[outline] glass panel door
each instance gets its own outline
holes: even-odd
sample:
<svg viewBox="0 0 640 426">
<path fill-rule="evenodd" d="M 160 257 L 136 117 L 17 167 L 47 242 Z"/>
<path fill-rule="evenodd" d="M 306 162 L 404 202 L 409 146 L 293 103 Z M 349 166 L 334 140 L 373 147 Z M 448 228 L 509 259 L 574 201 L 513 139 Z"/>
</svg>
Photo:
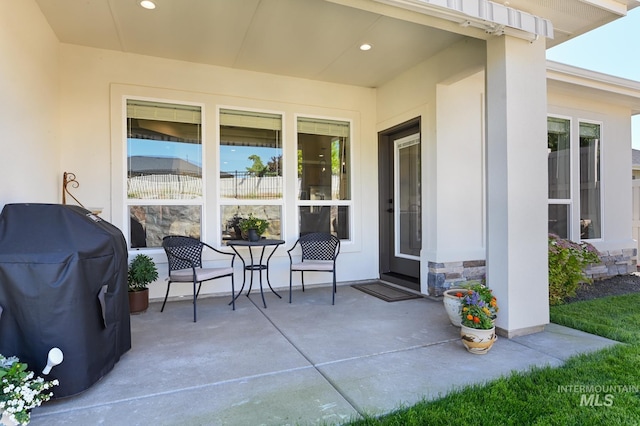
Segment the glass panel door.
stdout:
<svg viewBox="0 0 640 426">
<path fill-rule="evenodd" d="M 417 133 L 394 141 L 394 153 L 395 160 L 394 169 L 395 197 L 394 204 L 395 256 L 415 260 L 419 260 L 421 245 L 421 186 L 420 141 L 420 135 Z"/>
</svg>

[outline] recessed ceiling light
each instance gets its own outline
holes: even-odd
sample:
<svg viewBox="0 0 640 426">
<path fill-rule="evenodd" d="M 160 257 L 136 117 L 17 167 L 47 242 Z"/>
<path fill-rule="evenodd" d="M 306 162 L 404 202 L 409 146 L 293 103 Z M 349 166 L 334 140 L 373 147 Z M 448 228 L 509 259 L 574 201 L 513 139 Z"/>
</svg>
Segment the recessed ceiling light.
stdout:
<svg viewBox="0 0 640 426">
<path fill-rule="evenodd" d="M 149 0 L 143 0 L 139 2 L 141 3 L 140 4 L 143 8 L 151 10 L 156 8 L 156 4 L 153 1 Z"/>
<path fill-rule="evenodd" d="M 367 43 L 363 43 L 359 48 L 363 51 L 367 51 L 371 49 L 372 47 L 372 45 Z"/>
</svg>

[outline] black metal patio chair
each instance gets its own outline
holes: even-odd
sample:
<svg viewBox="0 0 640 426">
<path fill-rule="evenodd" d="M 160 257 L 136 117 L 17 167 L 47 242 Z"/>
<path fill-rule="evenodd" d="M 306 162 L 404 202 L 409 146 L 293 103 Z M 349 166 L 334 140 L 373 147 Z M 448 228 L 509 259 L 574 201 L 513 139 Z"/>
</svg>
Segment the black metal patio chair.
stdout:
<svg viewBox="0 0 640 426">
<path fill-rule="evenodd" d="M 163 238 L 162 246 L 168 258 L 169 278 L 167 289 L 163 304 L 161 310 L 163 312 L 172 282 L 193 282 L 193 308 L 194 322 L 196 322 L 196 304 L 202 282 L 225 277 L 231 277 L 232 297 L 233 310 L 235 310 L 235 296 L 233 267 L 235 259 L 235 253 L 229 253 L 221 251 L 195 238 L 184 236 L 167 236 Z M 221 254 L 231 256 L 231 262 L 229 267 L 205 268 L 202 267 L 202 254 L 205 247 Z"/>
<path fill-rule="evenodd" d="M 291 304 L 292 298 L 292 279 L 293 271 L 299 271 L 301 275 L 302 290 L 304 291 L 304 272 L 308 271 L 331 272 L 333 276 L 332 304 L 335 304 L 336 282 L 336 260 L 340 250 L 340 239 L 330 233 L 320 232 L 316 232 L 301 236 L 291 248 L 287 251 L 290 261 L 290 282 L 289 301 Z M 294 262 L 292 252 L 299 244 L 301 248 L 301 256 L 300 261 Z"/>
</svg>

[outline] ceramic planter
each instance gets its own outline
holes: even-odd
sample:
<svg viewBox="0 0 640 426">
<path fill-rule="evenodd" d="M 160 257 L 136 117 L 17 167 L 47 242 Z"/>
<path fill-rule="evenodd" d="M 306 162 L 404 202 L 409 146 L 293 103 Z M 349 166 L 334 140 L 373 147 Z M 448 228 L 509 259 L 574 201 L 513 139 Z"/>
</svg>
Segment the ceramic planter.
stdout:
<svg viewBox="0 0 640 426">
<path fill-rule="evenodd" d="M 461 325 L 461 329 L 460 333 L 462 342 L 469 353 L 478 354 L 485 354 L 490 350 L 497 338 L 495 331 L 495 327 L 486 330 L 482 329 L 476 329 Z"/>
<path fill-rule="evenodd" d="M 452 325 L 459 327 L 461 326 L 461 298 L 455 296 L 456 293 L 460 292 L 464 294 L 466 290 L 462 289 L 448 289 L 443 294 L 443 301 L 445 309 Z"/>
<path fill-rule="evenodd" d="M 248 240 L 252 242 L 255 242 L 260 240 L 260 235 L 259 235 L 257 230 L 253 228 L 249 228 L 251 229 L 248 229 Z"/>
</svg>

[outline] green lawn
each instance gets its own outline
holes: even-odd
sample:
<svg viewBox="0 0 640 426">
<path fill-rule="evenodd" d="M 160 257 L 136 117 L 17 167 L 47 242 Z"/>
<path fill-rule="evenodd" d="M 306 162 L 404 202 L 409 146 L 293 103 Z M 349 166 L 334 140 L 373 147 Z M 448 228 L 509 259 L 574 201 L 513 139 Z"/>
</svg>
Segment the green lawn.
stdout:
<svg viewBox="0 0 640 426">
<path fill-rule="evenodd" d="M 640 365 L 640 294 L 604 298 L 551 307 L 551 318 L 552 322 L 627 343 L 597 352 L 574 357 L 558 368 L 537 368 L 525 373 L 517 373 L 481 386 L 470 386 L 434 401 L 426 401 L 379 418 L 368 418 L 347 423 L 351 425 L 482 425 L 640 425 Z M 589 387 L 600 386 L 600 390 L 581 392 L 566 386 L 583 386 Z M 581 398 L 596 398 L 589 407 L 588 400 L 581 405 Z"/>
<path fill-rule="evenodd" d="M 640 294 L 628 294 L 630 295 L 608 297 L 594 300 L 551 307 L 551 322 L 555 323 L 630 344 L 640 344 Z"/>
</svg>

